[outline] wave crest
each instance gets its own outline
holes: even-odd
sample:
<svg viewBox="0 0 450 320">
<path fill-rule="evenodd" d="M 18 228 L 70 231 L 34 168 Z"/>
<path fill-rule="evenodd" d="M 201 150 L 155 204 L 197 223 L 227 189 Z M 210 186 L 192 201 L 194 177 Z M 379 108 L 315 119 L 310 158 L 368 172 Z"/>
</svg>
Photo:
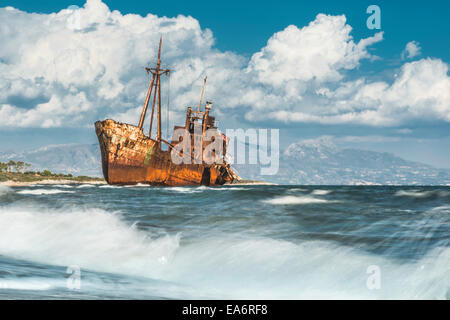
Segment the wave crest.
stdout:
<svg viewBox="0 0 450 320">
<path fill-rule="evenodd" d="M 441 190 L 432 190 L 428 191 L 414 190 L 399 190 L 393 195 L 400 197 L 424 198 L 437 197 L 448 197 L 450 196 L 450 192 Z"/>
<path fill-rule="evenodd" d="M 317 195 L 326 195 L 332 192 L 330 191 L 332 190 L 324 190 L 319 189 L 312 191 L 312 193 L 310 194 Z"/>
<path fill-rule="evenodd" d="M 98 209 L 67 208 L 58 210 L 45 208 L 0 207 L 0 254 L 27 260 L 62 266 L 77 265 L 84 269 L 130 275 L 162 280 L 165 284 L 158 294 L 164 297 L 189 297 L 250 299 L 295 299 L 308 298 L 371 299 L 375 298 L 390 299 L 447 298 L 449 283 L 441 280 L 447 276 L 450 248 L 438 248 L 416 262 L 399 263 L 383 257 L 325 241 L 305 241 L 296 243 L 289 241 L 235 234 L 228 235 L 218 234 L 189 240 L 180 246 L 180 235 L 155 238 L 122 220 L 120 214 Z M 381 288 L 377 290 L 367 290 L 368 267 L 373 265 L 379 266 L 381 271 Z"/>
<path fill-rule="evenodd" d="M 0 185 L 0 196 L 7 195 L 5 194 L 11 193 L 14 191 L 9 187 L 4 185 Z"/>
<path fill-rule="evenodd" d="M 337 202 L 324 199 L 320 199 L 309 196 L 281 196 L 283 197 L 279 197 L 267 200 L 263 200 L 264 203 L 272 204 L 277 205 L 285 205 L 304 204 L 313 204 L 324 203 Z"/>
<path fill-rule="evenodd" d="M 63 190 L 57 189 L 34 189 L 32 190 L 25 190 L 17 191 L 18 194 L 35 195 L 48 195 L 64 193 L 74 193 L 74 191 Z"/>
<path fill-rule="evenodd" d="M 165 236 L 153 239 L 146 233 L 126 224 L 117 213 L 109 213 L 102 209 L 94 209 L 68 208 L 59 210 L 44 208 L 36 209 L 16 207 L 0 207 L 0 254 L 22 259 L 63 266 L 76 265 L 87 269 L 128 274 L 150 275 L 155 278 L 159 278 L 165 264 L 169 262 L 172 256 L 179 245 L 179 236 Z"/>
</svg>

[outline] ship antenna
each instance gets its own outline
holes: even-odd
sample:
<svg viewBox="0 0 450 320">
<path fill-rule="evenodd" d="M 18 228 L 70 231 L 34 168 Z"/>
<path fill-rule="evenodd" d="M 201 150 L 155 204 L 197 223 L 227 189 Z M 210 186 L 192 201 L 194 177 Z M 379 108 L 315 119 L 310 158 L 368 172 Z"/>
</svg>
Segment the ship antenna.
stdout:
<svg viewBox="0 0 450 320">
<path fill-rule="evenodd" d="M 166 139 L 169 139 L 169 121 L 170 103 L 170 73 L 171 72 L 167 73 L 168 79 L 168 88 L 167 103 L 167 107 L 166 124 Z"/>
<path fill-rule="evenodd" d="M 162 37 L 161 35 L 160 40 L 158 54 L 158 59 L 157 63 L 159 67 L 161 63 L 161 58 L 160 60 L 161 54 L 162 41 Z"/>
<path fill-rule="evenodd" d="M 203 85 L 201 94 L 200 98 L 199 107 L 198 105 L 197 116 L 200 111 L 202 101 L 206 85 L 207 77 L 206 75 L 204 79 L 204 83 Z"/>
</svg>

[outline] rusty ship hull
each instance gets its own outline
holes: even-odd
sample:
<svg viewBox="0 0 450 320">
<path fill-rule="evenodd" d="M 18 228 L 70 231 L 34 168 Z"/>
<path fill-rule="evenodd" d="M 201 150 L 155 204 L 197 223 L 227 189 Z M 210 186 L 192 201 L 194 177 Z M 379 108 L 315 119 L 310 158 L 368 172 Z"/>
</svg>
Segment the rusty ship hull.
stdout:
<svg viewBox="0 0 450 320">
<path fill-rule="evenodd" d="M 240 179 L 225 161 L 227 139 L 216 127 L 215 117 L 210 114 L 212 103 L 207 101 L 203 111 L 201 110 L 202 102 L 206 81 L 205 77 L 199 104 L 196 111 L 188 106 L 184 126 L 175 126 L 171 143 L 162 138 L 161 105 L 161 76 L 170 76 L 170 70 L 161 68 L 161 57 L 162 37 L 159 44 L 157 64 L 155 68 L 146 68 L 147 73 L 152 75 L 138 125 L 122 123 L 110 119 L 95 122 L 95 128 L 101 150 L 102 168 L 105 180 L 110 184 L 133 185 L 140 183 L 152 185 L 175 186 L 202 185 L 214 186 Z M 212 141 L 204 139 L 206 132 L 216 134 L 218 146 L 224 152 L 216 152 L 216 148 L 209 156 L 204 157 L 205 148 L 211 147 Z M 150 127 L 148 135 L 144 135 L 143 128 L 149 105 L 153 99 L 151 110 Z M 176 150 L 176 156 L 189 154 L 188 161 L 177 162 L 172 161 L 172 152 Z M 152 139 L 152 127 L 155 119 L 157 127 L 156 137 Z M 177 138 L 175 132 L 181 129 L 184 135 Z M 177 145 L 188 148 L 177 152 Z M 167 104 L 167 115 L 169 112 L 169 104 Z M 193 150 L 195 155 L 191 156 Z M 167 129 L 169 124 L 167 119 Z"/>
<path fill-rule="evenodd" d="M 143 184 L 169 186 L 180 186 L 201 185 L 216 186 L 234 181 L 228 166 L 215 164 L 210 165 L 202 164 L 174 164 L 171 159 L 170 150 L 162 150 L 156 141 L 145 135 L 139 127 L 130 124 L 120 123 L 110 119 L 102 121 L 96 121 L 95 127 L 101 150 L 102 166 L 103 175 L 108 184 L 128 185 Z"/>
</svg>

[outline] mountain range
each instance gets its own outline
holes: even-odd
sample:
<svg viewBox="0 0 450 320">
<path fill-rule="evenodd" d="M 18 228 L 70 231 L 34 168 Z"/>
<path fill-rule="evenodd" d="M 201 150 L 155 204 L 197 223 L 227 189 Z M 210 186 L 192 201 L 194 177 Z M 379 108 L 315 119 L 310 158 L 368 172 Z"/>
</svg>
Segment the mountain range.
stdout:
<svg viewBox="0 0 450 320">
<path fill-rule="evenodd" d="M 240 175 L 248 179 L 261 180 L 282 184 L 347 185 L 450 185 L 450 169 L 440 169 L 421 163 L 405 160 L 390 153 L 338 147 L 332 140 L 326 137 L 316 139 L 305 140 L 292 144 L 280 154 L 279 169 L 277 174 L 272 176 L 261 176 L 259 165 L 234 165 Z"/>
<path fill-rule="evenodd" d="M 280 154 L 279 169 L 277 175 L 261 175 L 259 165 L 234 165 L 240 176 L 246 179 L 259 180 L 281 184 L 352 185 L 450 185 L 450 169 L 439 169 L 429 165 L 402 159 L 390 153 L 378 152 L 358 149 L 340 148 L 329 139 L 320 138 L 312 140 L 305 140 L 292 144 Z M 102 176 L 100 152 L 97 144 L 71 144 L 67 145 L 51 145 L 31 151 L 15 152 L 0 152 L 0 161 L 6 162 L 12 159 L 16 161 L 23 161 L 32 164 L 31 170 L 42 170 L 47 169 L 59 173 L 70 173 L 76 175 Z"/>
<path fill-rule="evenodd" d="M 6 162 L 11 159 L 17 161 L 23 161 L 32 165 L 30 170 L 35 171 L 40 171 L 48 169 L 55 173 L 62 173 L 66 174 L 70 173 L 76 175 L 84 175 L 98 177 L 102 176 L 100 150 L 98 144 L 67 144 L 65 145 L 51 145 L 30 151 L 20 151 L 0 152 L 0 162 Z"/>
</svg>

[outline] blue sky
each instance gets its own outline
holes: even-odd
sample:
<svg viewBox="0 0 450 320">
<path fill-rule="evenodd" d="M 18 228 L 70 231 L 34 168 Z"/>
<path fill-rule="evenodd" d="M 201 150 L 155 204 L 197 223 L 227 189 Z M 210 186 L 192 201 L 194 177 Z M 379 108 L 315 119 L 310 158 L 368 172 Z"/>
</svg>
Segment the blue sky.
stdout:
<svg viewBox="0 0 450 320">
<path fill-rule="evenodd" d="M 247 86 L 253 97 L 236 102 L 232 109 L 227 109 L 217 94 L 224 96 L 236 91 L 232 86 L 229 91 L 217 89 L 222 85 L 213 81 L 210 91 L 217 95 L 211 98 L 218 101 L 218 113 L 224 115 L 233 112 L 236 116 L 222 120 L 222 125 L 229 127 L 272 127 L 281 129 L 282 147 L 300 139 L 308 139 L 326 135 L 334 137 L 336 142 L 342 146 L 392 152 L 407 159 L 420 161 L 450 169 L 450 107 L 448 103 L 448 72 L 430 80 L 428 74 L 438 74 L 450 61 L 450 44 L 449 1 L 320 1 L 105 1 L 110 11 L 119 10 L 122 16 L 129 13 L 145 16 L 149 13 L 161 17 L 174 18 L 180 26 L 189 25 L 189 30 L 173 46 L 187 51 L 186 55 L 200 53 L 205 55 L 205 60 L 220 53 L 224 57 L 211 59 L 217 64 L 224 64 L 224 69 L 213 69 L 220 73 L 231 64 L 236 76 L 229 79 L 241 88 Z M 138 105 L 140 90 L 126 89 L 121 83 L 117 88 L 105 85 L 104 89 L 128 91 L 120 96 L 121 104 L 104 113 L 87 104 L 105 103 L 104 111 L 109 107 L 110 100 L 94 100 L 92 91 L 99 90 L 96 81 L 97 71 L 92 71 L 92 77 L 71 85 L 59 77 L 56 86 L 53 73 L 34 66 L 34 79 L 16 79 L 17 85 L 27 83 L 36 90 L 26 97 L 13 93 L 4 97 L 4 104 L 8 103 L 10 120 L 1 125 L 0 149 L 29 149 L 48 144 L 71 143 L 96 143 L 96 137 L 88 123 L 97 117 L 114 115 L 129 116 Z M 314 44 L 309 47 L 296 46 L 296 39 L 302 39 L 302 29 L 314 21 L 324 26 L 328 23 L 340 25 L 338 19 L 317 20 L 320 13 L 334 17 L 345 15 L 345 25 L 352 28 L 350 34 L 356 44 L 362 39 L 370 39 L 382 31 L 382 40 L 373 40 L 369 45 L 356 49 L 357 61 L 348 56 L 330 57 L 333 62 L 326 61 L 330 74 L 315 74 L 310 78 L 303 78 L 309 66 L 294 62 L 297 74 L 291 74 L 289 65 L 280 65 L 274 56 L 289 57 L 289 52 L 282 51 L 287 45 L 293 53 L 311 50 Z M 72 102 L 87 112 L 68 120 L 60 116 L 48 125 L 42 125 L 42 118 L 36 117 L 36 124 L 29 122 L 16 126 L 11 121 L 20 117 L 22 110 L 39 111 L 39 101 L 50 101 L 53 95 L 62 101 L 65 86 L 74 92 Z M 35 19 L 40 27 L 48 14 L 59 12 L 71 5 L 84 6 L 85 1 L 1 1 L 0 7 L 10 6 L 29 13 L 40 13 L 43 18 Z M 362 116 L 350 121 L 335 118 L 346 113 L 346 106 L 331 114 L 324 114 L 323 109 L 352 103 L 353 112 L 360 109 L 376 110 L 377 125 Z M 281 121 L 283 114 L 276 113 L 279 108 L 271 109 L 256 98 L 262 92 L 274 95 L 274 100 L 287 99 L 280 104 L 291 104 L 285 111 L 295 113 L 297 120 Z M 265 80 L 269 70 L 261 70 L 267 63 L 278 70 L 283 78 L 290 79 L 289 85 L 299 92 L 299 99 L 287 98 L 283 80 L 274 87 Z M 27 34 L 32 26 L 29 15 L 14 15 L 6 10 L 0 24 L 13 26 L 19 35 Z M 24 56 L 22 60 L 14 58 L 6 48 L 13 37 L 5 31 L 1 44 L 0 61 L 6 61 L 20 69 L 28 58 Z M 381 30 L 369 30 L 366 25 L 367 18 L 366 7 L 376 3 L 381 9 Z M 431 82 L 436 84 L 424 88 L 430 95 L 410 98 L 411 106 L 401 103 L 423 85 Z M 175 57 L 167 57 L 171 65 L 187 66 L 182 53 Z M 405 51 L 406 45 L 413 41 L 420 50 L 408 59 Z M 47 29 L 36 35 L 37 43 L 53 43 L 42 35 L 55 32 Z M 178 15 L 191 16 L 199 23 L 199 30 L 188 21 L 177 19 Z M 282 32 L 285 43 L 274 41 L 272 46 L 267 45 L 277 32 Z M 142 64 L 151 61 L 151 54 L 131 57 Z M 142 35 L 136 42 L 149 42 L 159 31 L 155 30 L 154 34 Z M 388 97 L 374 103 L 371 89 Z M 189 92 L 173 89 L 181 99 L 190 99 Z M 252 72 L 257 84 L 251 79 L 242 80 L 245 70 Z M 40 96 L 38 81 L 45 81 L 46 93 Z M 146 77 L 142 74 L 134 80 L 145 88 Z M 195 50 L 185 46 L 193 39 L 197 41 Z M 340 94 L 347 85 L 352 87 L 353 93 Z M 397 96 L 395 90 L 402 90 L 404 82 L 409 89 Z M 191 88 L 198 91 L 198 79 L 194 79 Z M 21 102 L 34 103 L 34 107 L 22 107 Z M 350 40 L 343 37 L 339 44 L 349 44 Z M 120 75 L 120 79 L 132 77 L 131 73 Z M 259 60 L 252 57 L 257 52 L 262 54 Z M 373 88 L 378 85 L 385 88 L 379 92 Z M 168 32 L 164 37 L 170 41 L 172 33 Z M 426 101 L 430 101 L 430 113 L 426 109 Z M 296 26 L 295 30 L 285 30 L 290 25 Z M 211 30 L 211 42 L 205 28 Z M 69 61 L 76 63 L 78 58 L 71 57 Z M 198 66 L 207 70 L 212 70 L 210 66 Z M 11 70 L 11 76 L 22 73 Z M 183 105 L 176 111 L 183 114 Z M 244 114 L 236 110 L 251 110 Z M 318 95 L 318 90 L 329 93 Z M 364 94 L 364 99 L 353 102 Z M 139 74 L 139 69 L 133 70 L 133 74 Z M 270 116 L 260 116 L 267 111 Z M 321 104 L 316 111 L 309 111 Z M 91 27 L 100 24 L 93 21 Z M 130 97 L 134 92 L 136 101 Z M 322 76 L 324 81 L 315 81 Z M 309 58 L 301 55 L 297 59 Z M 120 109 L 126 104 L 128 109 Z M 124 61 L 124 66 L 131 66 Z M 51 107 L 56 108 L 56 101 Z"/>
<path fill-rule="evenodd" d="M 193 1 L 174 0 L 156 1 L 140 1 L 136 0 L 118 1 L 106 0 L 105 2 L 111 9 L 115 9 L 125 13 L 136 13 L 144 16 L 149 13 L 171 17 L 181 14 L 190 15 L 200 21 L 202 28 L 208 28 L 212 30 L 216 39 L 216 47 L 222 50 L 230 50 L 249 55 L 255 52 L 265 45 L 270 36 L 291 24 L 303 26 L 313 20 L 318 13 L 323 13 L 336 15 L 345 14 L 349 23 L 353 28 L 353 34 L 355 38 L 367 37 L 375 32 L 366 28 L 367 15 L 366 10 L 370 4 L 377 4 L 382 9 L 382 28 L 386 33 L 383 45 L 377 48 L 377 53 L 381 55 L 386 59 L 397 59 L 406 42 L 413 40 L 421 42 L 425 55 L 440 57 L 446 61 L 450 60 L 450 42 L 448 38 L 450 33 L 450 25 L 448 17 L 450 10 L 450 2 L 445 0 L 418 1 L 410 2 L 392 0 L 388 1 L 359 0 L 327 1 L 214 1 L 207 0 Z M 72 5 L 84 6 L 85 0 L 34 1 L 27 0 L 2 1 L 2 6 L 9 5 L 30 12 L 38 12 L 47 13 L 56 12 Z"/>
</svg>

